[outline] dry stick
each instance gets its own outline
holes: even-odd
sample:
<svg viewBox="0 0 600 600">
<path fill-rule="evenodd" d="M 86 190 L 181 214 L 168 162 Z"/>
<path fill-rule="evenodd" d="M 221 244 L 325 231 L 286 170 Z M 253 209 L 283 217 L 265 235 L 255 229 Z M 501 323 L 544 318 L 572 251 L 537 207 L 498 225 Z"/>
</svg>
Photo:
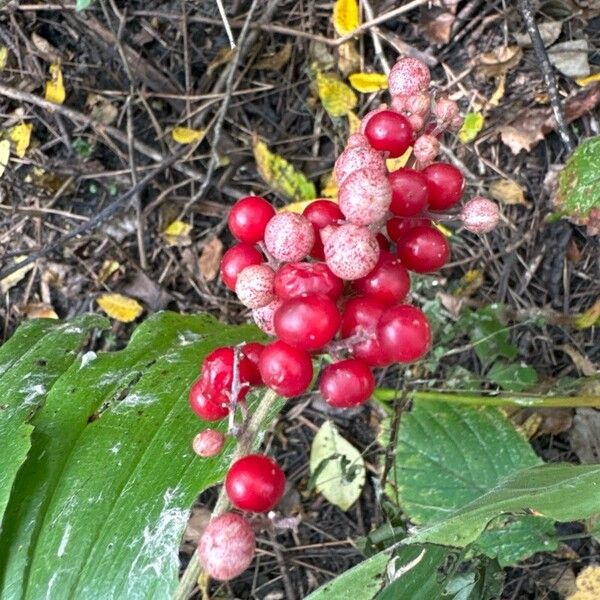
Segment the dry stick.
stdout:
<svg viewBox="0 0 600 600">
<path fill-rule="evenodd" d="M 262 425 L 272 410 L 279 397 L 271 390 L 267 390 L 241 434 L 232 461 L 248 454 L 252 449 Z M 181 578 L 172 600 L 187 600 L 196 586 L 201 573 L 201 567 L 197 552 L 194 552 Z M 212 513 L 213 518 L 225 512 L 229 506 L 229 501 L 223 487 L 222 488 Z"/>
<path fill-rule="evenodd" d="M 370 31 L 375 52 L 376 55 L 385 74 L 385 75 L 389 75 L 390 71 L 390 67 L 383 50 L 381 43 L 376 26 Z M 361 0 L 366 18 L 372 21 L 374 18 L 373 10 L 368 0 Z"/>
<path fill-rule="evenodd" d="M 518 0 L 518 5 L 528 33 L 531 39 L 534 51 L 538 59 L 548 93 L 550 102 L 557 125 L 558 132 L 568 152 L 571 153 L 574 149 L 576 145 L 571 131 L 566 122 L 563 114 L 561 101 L 558 90 L 555 75 L 534 17 L 534 13 L 529 0 Z"/>
<path fill-rule="evenodd" d="M 232 49 L 236 47 L 236 44 L 234 40 L 231 28 L 229 22 L 227 18 L 226 12 L 222 3 L 222 0 L 216 0 L 217 6 L 228 38 L 230 45 Z"/>
</svg>

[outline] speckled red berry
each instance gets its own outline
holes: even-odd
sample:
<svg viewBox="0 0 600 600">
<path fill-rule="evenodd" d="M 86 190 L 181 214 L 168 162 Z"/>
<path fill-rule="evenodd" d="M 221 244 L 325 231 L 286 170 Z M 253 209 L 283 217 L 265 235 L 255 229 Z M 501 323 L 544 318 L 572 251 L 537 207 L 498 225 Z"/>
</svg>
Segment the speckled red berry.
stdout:
<svg viewBox="0 0 600 600">
<path fill-rule="evenodd" d="M 272 302 L 275 298 L 274 291 L 274 279 L 275 275 L 272 269 L 265 264 L 261 264 L 247 267 L 238 274 L 235 291 L 240 302 L 249 308 L 260 308 L 265 306 Z"/>
<path fill-rule="evenodd" d="M 331 227 L 323 229 L 326 236 L 322 236 L 327 265 L 335 275 L 346 280 L 353 280 L 367 275 L 376 264 L 379 256 L 379 246 L 375 237 L 367 228 L 348 223 L 335 228 Z"/>
<path fill-rule="evenodd" d="M 222 432 L 211 429 L 206 429 L 196 435 L 193 441 L 192 446 L 195 453 L 204 458 L 212 457 L 218 455 L 222 449 L 225 441 L 225 437 Z"/>
<path fill-rule="evenodd" d="M 430 73 L 426 64 L 420 60 L 410 57 L 405 57 L 399 59 L 392 68 L 388 77 L 389 92 L 392 96 L 399 95 L 407 96 L 427 91 L 430 84 Z"/>
<path fill-rule="evenodd" d="M 366 169 L 360 169 L 349 175 L 340 186 L 338 195 L 339 207 L 348 221 L 357 225 L 369 225 L 381 221 L 385 216 L 389 208 L 392 196 L 391 187 L 385 174 Z"/>
<path fill-rule="evenodd" d="M 275 259 L 285 262 L 297 262 L 306 257 L 311 251 L 314 245 L 315 235 L 313 227 L 310 221 L 302 215 L 290 212 L 284 212 L 274 216 L 266 226 L 264 239 L 267 249 Z"/>
</svg>

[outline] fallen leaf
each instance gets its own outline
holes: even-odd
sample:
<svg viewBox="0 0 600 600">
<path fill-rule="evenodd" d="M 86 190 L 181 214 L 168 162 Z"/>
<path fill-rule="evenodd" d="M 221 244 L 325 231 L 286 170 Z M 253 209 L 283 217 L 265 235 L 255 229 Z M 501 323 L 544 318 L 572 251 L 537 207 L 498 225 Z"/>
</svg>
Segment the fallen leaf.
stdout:
<svg viewBox="0 0 600 600">
<path fill-rule="evenodd" d="M 589 358 L 581 353 L 571 345 L 565 344 L 566 345 L 557 346 L 557 348 L 568 354 L 571 359 L 577 368 L 584 376 L 589 377 L 600 374 L 600 371 Z M 600 399 L 599 404 L 600 406 Z"/>
<path fill-rule="evenodd" d="M 356 40 L 349 40 L 338 46 L 337 51 L 338 59 L 337 63 L 338 69 L 343 76 L 345 77 L 361 68 L 361 57 L 358 51 Z"/>
<path fill-rule="evenodd" d="M 478 62 L 477 73 L 485 77 L 494 78 L 505 74 L 519 63 L 522 56 L 522 49 L 518 46 L 501 46 L 490 52 L 481 54 L 478 58 Z"/>
<path fill-rule="evenodd" d="M 454 296 L 467 298 L 472 296 L 483 284 L 484 280 L 483 272 L 477 269 L 471 269 L 464 274 L 460 280 L 457 287 L 452 292 Z"/>
<path fill-rule="evenodd" d="M 252 66 L 253 69 L 259 70 L 280 71 L 290 60 L 293 46 L 290 41 L 282 46 L 282 48 L 273 54 L 265 55 L 258 59 Z"/>
<path fill-rule="evenodd" d="M 390 158 L 386 159 L 386 166 L 388 171 L 391 172 L 398 170 L 406 165 L 412 153 L 412 147 L 409 147 L 404 154 L 399 157 L 395 158 Z"/>
<path fill-rule="evenodd" d="M 3 294 L 22 280 L 23 280 L 27 273 L 34 267 L 34 263 L 30 263 L 10 274 L 1 280 L 0 281 L 0 293 Z M 12 263 L 17 265 L 28 257 L 24 255 L 20 255 L 13 258 Z"/>
<path fill-rule="evenodd" d="M 572 568 L 562 563 L 545 565 L 543 569 L 538 569 L 532 570 L 532 576 L 538 585 L 540 585 L 548 591 L 558 593 L 560 598 L 564 598 L 576 591 L 576 579 L 575 574 Z M 578 556 L 575 560 L 579 560 Z"/>
<path fill-rule="evenodd" d="M 502 74 L 497 80 L 497 85 L 496 89 L 490 98 L 487 104 L 488 107 L 494 107 L 498 106 L 505 93 L 506 74 Z"/>
<path fill-rule="evenodd" d="M 9 162 L 10 152 L 10 140 L 0 140 L 0 178 L 2 177 Z"/>
<path fill-rule="evenodd" d="M 344 36 L 353 32 L 360 25 L 360 16 L 358 2 L 357 0 L 336 0 L 333 9 L 333 14 L 332 19 L 335 30 L 339 36 Z"/>
<path fill-rule="evenodd" d="M 219 238 L 214 235 L 203 247 L 198 262 L 200 272 L 206 281 L 210 281 L 214 280 L 219 272 L 220 263 L 223 252 L 223 244 Z"/>
<path fill-rule="evenodd" d="M 7 47 L 3 46 L 0 46 L 0 71 L 4 70 L 7 64 L 8 60 L 8 51 Z"/>
<path fill-rule="evenodd" d="M 570 446 L 583 464 L 594 464 L 600 462 L 600 411 L 592 408 L 577 408 L 573 423 L 573 427 L 570 433 Z"/>
<path fill-rule="evenodd" d="M 299 214 L 302 214 L 305 208 L 316 200 L 306 200 L 304 201 L 293 202 L 284 206 L 280 208 L 277 212 L 291 212 Z"/>
<path fill-rule="evenodd" d="M 573 78 L 587 77 L 590 73 L 590 66 L 588 60 L 588 55 L 589 49 L 587 40 L 582 39 L 563 42 L 552 46 L 548 51 L 548 57 L 553 66 L 566 76 Z"/>
<path fill-rule="evenodd" d="M 33 124 L 23 122 L 9 129 L 9 137 L 15 144 L 15 152 L 18 158 L 23 158 L 30 143 Z"/>
<path fill-rule="evenodd" d="M 420 27 L 423 32 L 425 38 L 430 42 L 436 44 L 446 44 L 450 41 L 458 2 L 455 0 L 448 0 L 440 2 L 439 0 L 433 5 L 429 4 L 421 9 Z"/>
<path fill-rule="evenodd" d="M 63 77 L 60 65 L 61 64 L 57 62 L 50 65 L 49 69 L 50 75 L 50 79 L 46 81 L 45 92 L 45 99 L 50 102 L 55 104 L 62 105 L 64 102 L 66 97 L 66 93 L 63 82 Z"/>
<path fill-rule="evenodd" d="M 350 110 L 354 109 L 357 103 L 357 99 L 356 95 L 352 89 L 338 78 L 337 75 L 323 73 L 319 70 L 316 75 L 318 92 L 319 97 L 325 109 L 331 117 L 342 117 Z"/>
<path fill-rule="evenodd" d="M 484 125 L 485 120 L 483 115 L 479 112 L 471 112 L 466 114 L 464 121 L 458 133 L 458 137 L 462 143 L 466 144 L 474 141 Z"/>
<path fill-rule="evenodd" d="M 133 321 L 141 315 L 143 308 L 140 303 L 132 298 L 116 293 L 107 293 L 102 295 L 97 298 L 97 302 L 101 309 L 110 317 L 122 323 L 128 323 Z"/>
<path fill-rule="evenodd" d="M 293 200 L 309 200 L 316 198 L 316 191 L 314 185 L 302 172 L 297 170 L 286 160 L 277 154 L 271 152 L 265 143 L 255 136 L 253 139 L 253 151 L 258 171 L 265 182 L 276 191 Z"/>
<path fill-rule="evenodd" d="M 361 120 L 353 111 L 349 111 L 346 115 L 348 119 L 349 133 L 351 135 L 356 133 L 360 130 Z"/>
<path fill-rule="evenodd" d="M 51 193 L 55 193 L 63 187 L 67 181 L 67 177 L 65 176 L 50 172 L 40 167 L 33 167 L 30 173 L 26 174 L 25 180 L 27 183 L 31 183 L 37 187 Z"/>
<path fill-rule="evenodd" d="M 136 298 L 142 302 L 153 312 L 165 309 L 173 298 L 167 291 L 143 272 L 138 270 L 133 277 L 123 283 L 121 290 L 126 295 Z M 186 252 L 185 248 L 182 252 Z"/>
<path fill-rule="evenodd" d="M 523 188 L 515 181 L 511 179 L 498 179 L 491 182 L 488 189 L 490 196 L 495 199 L 508 205 L 528 205 L 529 203 L 525 200 Z"/>
<path fill-rule="evenodd" d="M 578 329 L 584 329 L 600 324 L 600 299 L 598 299 L 590 308 L 583 313 L 574 318 L 574 326 Z"/>
<path fill-rule="evenodd" d="M 371 73 L 357 72 L 359 73 L 354 73 L 349 76 L 349 80 L 352 87 L 356 90 L 362 93 L 370 93 L 382 90 L 387 89 L 388 85 L 387 76 L 383 73 Z"/>
<path fill-rule="evenodd" d="M 28 303 L 20 308 L 21 312 L 26 315 L 26 319 L 36 319 L 40 318 L 51 319 L 57 319 L 59 318 L 57 314 L 51 305 L 44 303 Z"/>
<path fill-rule="evenodd" d="M 538 28 L 545 47 L 552 45 L 557 40 L 561 33 L 562 27 L 562 21 L 546 21 L 537 23 Z M 531 48 L 532 44 L 531 39 L 528 33 L 514 33 L 512 34 L 519 46 L 523 48 Z"/>
<path fill-rule="evenodd" d="M 322 177 L 321 186 L 321 197 L 333 199 L 337 198 L 338 191 L 338 187 L 333 172 L 331 172 Z"/>
<path fill-rule="evenodd" d="M 105 260 L 103 263 L 99 273 L 98 274 L 97 279 L 99 283 L 105 283 L 112 275 L 118 271 L 121 265 L 118 261 L 114 260 Z"/>
<path fill-rule="evenodd" d="M 586 77 L 578 78 L 575 79 L 576 83 L 582 87 L 584 87 L 593 83 L 600 82 L 600 72 L 593 74 Z"/>
<path fill-rule="evenodd" d="M 118 113 L 118 108 L 106 98 L 98 94 L 91 93 L 87 96 L 86 105 L 90 111 L 90 117 L 99 122 L 105 125 L 109 125 L 117 119 Z"/>
<path fill-rule="evenodd" d="M 568 259 L 571 263 L 576 264 L 582 260 L 583 256 L 583 252 L 575 240 L 572 238 L 569 242 L 566 253 Z"/>
<path fill-rule="evenodd" d="M 191 511 L 191 514 L 182 538 L 182 544 L 192 552 L 197 548 L 199 541 L 211 518 L 211 512 L 208 508 L 200 506 L 194 506 Z"/>
<path fill-rule="evenodd" d="M 193 225 L 177 220 L 170 222 L 162 232 L 162 236 L 168 246 L 187 246 L 191 244 L 191 240 L 190 233 Z"/>
<path fill-rule="evenodd" d="M 573 410 L 565 408 L 561 409 L 554 408 L 550 409 L 545 408 L 537 409 L 525 408 L 519 409 L 506 410 L 512 422 L 529 440 L 544 435 L 551 434 L 556 435 L 571 429 L 573 422 Z"/>
<path fill-rule="evenodd" d="M 207 74 L 210 75 L 215 71 L 224 65 L 228 64 L 236 54 L 238 48 L 232 48 L 228 46 L 219 49 L 215 57 L 209 64 L 207 68 Z"/>
<path fill-rule="evenodd" d="M 53 46 L 50 42 L 34 31 L 31 35 L 31 40 L 33 45 L 42 57 L 48 62 L 54 63 L 61 61 L 61 55 L 57 48 Z"/>
<path fill-rule="evenodd" d="M 176 142 L 182 144 L 188 144 L 195 143 L 201 141 L 204 137 L 206 133 L 206 129 L 194 129 L 186 127 L 175 127 L 171 132 L 172 139 Z"/>
</svg>

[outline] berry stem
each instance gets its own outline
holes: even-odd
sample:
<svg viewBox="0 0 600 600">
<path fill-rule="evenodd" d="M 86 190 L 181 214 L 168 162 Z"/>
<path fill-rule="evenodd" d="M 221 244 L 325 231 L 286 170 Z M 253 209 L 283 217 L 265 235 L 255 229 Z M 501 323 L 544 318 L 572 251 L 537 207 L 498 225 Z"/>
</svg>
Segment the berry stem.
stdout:
<svg viewBox="0 0 600 600">
<path fill-rule="evenodd" d="M 241 428 L 236 424 L 235 419 L 238 406 L 242 407 L 242 403 L 238 403 L 238 399 L 243 388 L 249 384 L 241 384 L 239 376 L 239 363 L 241 350 L 239 346 L 235 346 L 233 350 L 233 372 L 232 383 L 230 393 L 230 397 L 228 421 L 228 433 L 233 436 L 237 436 L 240 434 Z M 242 419 L 242 428 L 244 423 L 245 419 Z"/>
<path fill-rule="evenodd" d="M 370 333 L 366 331 L 361 331 L 343 339 L 334 341 L 327 345 L 326 349 L 328 353 L 335 357 L 344 351 L 351 351 L 355 345 L 374 339 L 376 337 L 374 333 Z"/>
</svg>

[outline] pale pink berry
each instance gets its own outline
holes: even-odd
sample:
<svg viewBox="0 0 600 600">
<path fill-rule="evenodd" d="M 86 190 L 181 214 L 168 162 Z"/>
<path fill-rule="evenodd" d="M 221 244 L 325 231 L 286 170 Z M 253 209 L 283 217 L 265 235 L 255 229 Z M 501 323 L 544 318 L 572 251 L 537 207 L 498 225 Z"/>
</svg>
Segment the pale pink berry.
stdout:
<svg viewBox="0 0 600 600">
<path fill-rule="evenodd" d="M 196 435 L 193 441 L 192 446 L 195 453 L 202 457 L 211 457 L 220 453 L 223 447 L 225 440 L 225 436 L 219 431 L 211 429 L 206 429 Z"/>
<path fill-rule="evenodd" d="M 469 231 L 476 233 L 485 233 L 493 230 L 498 224 L 500 217 L 498 206 L 492 201 L 484 197 L 476 196 L 463 205 L 460 215 L 460 218 L 463 222 L 464 227 Z"/>
<path fill-rule="evenodd" d="M 414 132 L 418 132 L 422 130 L 425 124 L 425 119 L 422 115 L 412 114 L 406 116 Z"/>
<path fill-rule="evenodd" d="M 440 126 L 444 128 L 449 128 L 452 123 L 456 122 L 456 119 L 459 115 L 459 108 L 456 102 L 453 101 L 446 98 L 438 98 L 435 103 L 434 109 L 434 113 Z"/>
<path fill-rule="evenodd" d="M 369 120 L 376 114 L 384 110 L 387 110 L 388 108 L 386 104 L 382 104 L 377 108 L 372 110 L 362 117 L 360 127 L 360 134 L 364 134 Z"/>
<path fill-rule="evenodd" d="M 385 161 L 381 153 L 376 151 L 367 142 L 367 146 L 361 146 L 347 147 L 339 156 L 334 165 L 334 175 L 338 185 L 342 185 L 348 176 L 361 169 L 367 169 L 374 173 L 382 176 L 386 176 L 386 166 Z"/>
<path fill-rule="evenodd" d="M 448 126 L 448 129 L 452 131 L 458 131 L 462 127 L 464 120 L 464 118 L 460 115 L 456 115 L 451 121 Z"/>
<path fill-rule="evenodd" d="M 369 225 L 382 220 L 388 211 L 392 197 L 392 190 L 385 173 L 371 169 L 363 168 L 353 172 L 346 177 L 340 187 L 338 195 L 338 200 L 340 209 L 348 221 L 357 225 Z"/>
<path fill-rule="evenodd" d="M 370 147 L 367 138 L 361 133 L 356 133 L 349 136 L 346 144 L 346 148 L 363 147 Z"/>
<path fill-rule="evenodd" d="M 266 226 L 264 240 L 267 249 L 275 259 L 285 262 L 299 262 L 308 255 L 312 249 L 315 239 L 314 229 L 310 221 L 302 215 L 290 212 L 285 212 L 273 216 Z"/>
<path fill-rule="evenodd" d="M 429 69 L 425 63 L 417 59 L 409 57 L 405 57 L 398 60 L 392 68 L 388 77 L 389 91 L 392 96 L 401 95 L 405 96 L 427 91 L 430 83 L 430 74 Z"/>
<path fill-rule="evenodd" d="M 428 134 L 423 134 L 417 138 L 413 146 L 413 154 L 421 167 L 427 166 L 433 162 L 439 153 L 440 147 L 440 142 L 435 136 Z"/>
<path fill-rule="evenodd" d="M 199 561 L 210 577 L 220 581 L 226 581 L 237 577 L 249 567 L 255 554 L 256 544 L 254 532 L 249 522 L 242 516 L 231 512 L 227 512 L 211 520 L 201 537 L 198 548 Z"/>
<path fill-rule="evenodd" d="M 367 228 L 348 223 L 338 227 L 330 226 L 331 230 L 326 233 L 324 241 L 324 251 L 327 264 L 333 273 L 344 280 L 354 280 L 366 276 L 374 267 L 378 261 L 380 249 L 375 237 Z"/>
<path fill-rule="evenodd" d="M 274 315 L 276 311 L 283 303 L 281 300 L 277 299 L 265 306 L 252 310 L 252 316 L 255 323 L 263 332 L 269 335 L 275 335 L 274 322 Z"/>
<path fill-rule="evenodd" d="M 406 96 L 394 96 L 392 100 L 392 107 L 401 112 L 405 112 L 409 114 L 414 114 L 422 116 L 426 116 L 431 110 L 431 95 L 427 92 L 423 92 L 412 95 Z"/>
<path fill-rule="evenodd" d="M 274 300 L 274 272 L 270 267 L 264 264 L 247 266 L 238 275 L 235 290 L 240 302 L 249 308 L 259 308 L 267 305 Z"/>
</svg>

